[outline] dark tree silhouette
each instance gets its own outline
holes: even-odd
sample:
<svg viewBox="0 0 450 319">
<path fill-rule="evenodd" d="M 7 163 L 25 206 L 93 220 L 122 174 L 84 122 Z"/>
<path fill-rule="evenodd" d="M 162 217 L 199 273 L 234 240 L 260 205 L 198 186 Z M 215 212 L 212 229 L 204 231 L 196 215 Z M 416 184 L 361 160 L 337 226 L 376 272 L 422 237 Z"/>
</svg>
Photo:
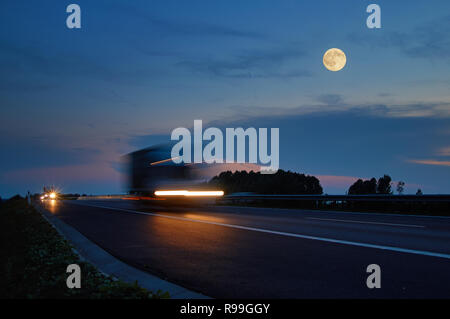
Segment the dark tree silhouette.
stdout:
<svg viewBox="0 0 450 319">
<path fill-rule="evenodd" d="M 384 176 L 379 178 L 377 185 L 377 193 L 380 194 L 390 194 L 392 193 L 391 188 L 391 182 L 392 180 L 390 176 L 388 175 L 384 175 Z"/>
<path fill-rule="evenodd" d="M 211 179 L 208 184 L 215 187 L 219 187 L 229 194 L 239 192 L 254 192 L 260 194 L 322 194 L 323 190 L 318 179 L 314 176 L 310 176 L 289 171 L 278 170 L 278 172 L 274 174 L 262 174 L 258 172 L 237 171 L 233 173 L 231 171 L 223 172 Z"/>
<path fill-rule="evenodd" d="M 372 180 L 367 180 L 363 181 L 362 179 L 358 179 L 349 189 L 348 194 L 353 195 L 361 195 L 372 194 L 376 194 L 377 188 L 377 182 L 375 178 L 370 179 Z"/>
<path fill-rule="evenodd" d="M 400 181 L 397 184 L 397 191 L 399 195 L 403 194 L 405 183 L 406 182 Z"/>
<path fill-rule="evenodd" d="M 380 194 L 391 194 L 391 177 L 387 175 L 382 176 L 384 177 L 380 177 L 378 181 L 374 178 L 367 180 L 358 179 L 353 185 L 351 185 L 347 193 L 351 195 L 355 195 Z"/>
</svg>

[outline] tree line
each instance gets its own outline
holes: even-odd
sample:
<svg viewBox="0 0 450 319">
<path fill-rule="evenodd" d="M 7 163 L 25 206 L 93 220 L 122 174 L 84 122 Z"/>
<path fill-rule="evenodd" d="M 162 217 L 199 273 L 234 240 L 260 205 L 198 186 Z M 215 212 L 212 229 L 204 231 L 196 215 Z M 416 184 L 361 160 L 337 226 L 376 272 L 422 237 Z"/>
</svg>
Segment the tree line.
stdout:
<svg viewBox="0 0 450 319">
<path fill-rule="evenodd" d="M 388 175 L 383 175 L 385 176 L 379 178 L 378 181 L 374 178 L 367 180 L 358 179 L 353 185 L 351 185 L 348 191 L 348 194 L 353 195 L 379 194 L 392 194 L 391 185 L 392 178 Z"/>
<path fill-rule="evenodd" d="M 230 171 L 223 172 L 211 179 L 208 183 L 208 186 L 217 187 L 225 191 L 226 194 L 245 192 L 249 192 L 261 194 L 303 194 L 307 195 L 314 194 L 318 195 L 323 194 L 323 189 L 318 178 L 314 176 L 307 175 L 289 171 L 285 171 L 280 169 L 274 174 L 262 174 L 259 172 L 235 171 L 234 173 Z M 392 185 L 392 178 L 386 174 L 378 179 L 374 178 L 367 180 L 359 179 L 349 187 L 347 194 L 352 195 L 383 194 L 393 194 Z M 404 190 L 405 182 L 399 181 L 396 188 L 397 194 L 402 194 Z M 416 194 L 420 196 L 423 192 L 419 189 Z"/>
<path fill-rule="evenodd" d="M 285 171 L 280 169 L 274 174 L 262 174 L 259 172 L 236 171 L 233 173 L 230 171 L 223 172 L 209 180 L 209 186 L 218 187 L 228 194 L 232 193 L 247 192 L 252 192 L 260 194 L 322 194 L 323 190 L 319 180 L 316 177 L 289 171 Z"/>
</svg>

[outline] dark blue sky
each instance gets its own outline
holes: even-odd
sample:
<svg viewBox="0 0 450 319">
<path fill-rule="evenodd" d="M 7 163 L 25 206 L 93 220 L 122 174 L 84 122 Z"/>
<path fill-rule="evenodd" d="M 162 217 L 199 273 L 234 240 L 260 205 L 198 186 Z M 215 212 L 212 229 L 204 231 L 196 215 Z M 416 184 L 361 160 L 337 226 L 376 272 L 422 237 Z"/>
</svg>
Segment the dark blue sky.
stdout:
<svg viewBox="0 0 450 319">
<path fill-rule="evenodd" d="M 327 193 L 343 193 L 356 177 L 378 177 L 386 173 L 407 183 L 407 192 L 414 193 L 420 187 L 426 193 L 450 193 L 450 1 L 442 1 L 286 1 L 4 1 L 0 2 L 0 148 L 0 196 L 5 197 L 28 190 L 39 191 L 43 184 L 55 184 L 67 192 L 114 193 L 122 191 L 119 161 L 122 154 L 166 139 L 172 129 L 180 126 L 191 127 L 195 118 L 222 127 L 280 127 L 280 168 L 318 175 Z M 349 61 L 341 72 L 329 72 L 322 65 L 322 54 L 331 46 L 344 50 Z M 69 30 L 66 26 L 66 5 L 78 3 L 82 10 L 82 30 Z M 366 28 L 366 6 L 374 2 L 382 8 L 382 28 L 377 30 Z"/>
</svg>

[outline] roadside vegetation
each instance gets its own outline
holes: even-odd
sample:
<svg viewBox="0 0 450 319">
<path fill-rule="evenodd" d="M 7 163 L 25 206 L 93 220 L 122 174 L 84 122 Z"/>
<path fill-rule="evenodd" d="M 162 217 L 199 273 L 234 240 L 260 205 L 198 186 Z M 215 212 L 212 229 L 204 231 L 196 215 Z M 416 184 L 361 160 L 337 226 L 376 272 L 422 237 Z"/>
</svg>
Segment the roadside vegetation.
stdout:
<svg viewBox="0 0 450 319">
<path fill-rule="evenodd" d="M 104 275 L 89 263 L 83 262 L 73 250 L 69 242 L 63 239 L 53 227 L 33 208 L 28 205 L 25 199 L 18 196 L 0 203 L 0 298 L 66 298 L 121 299 L 125 298 L 134 299 L 165 298 L 169 297 L 168 293 L 164 293 L 160 291 L 152 292 L 135 284 L 129 284 Z M 68 289 L 66 283 L 66 279 L 70 274 L 66 273 L 66 269 L 69 264 L 78 264 L 81 269 L 81 288 Z"/>
<path fill-rule="evenodd" d="M 253 192 L 259 194 L 322 194 L 323 190 L 319 180 L 316 177 L 297 173 L 289 171 L 285 171 L 280 169 L 274 174 L 261 174 L 260 172 L 256 172 L 237 171 L 233 173 L 230 171 L 223 172 L 211 179 L 208 184 L 213 187 L 218 187 L 223 190 L 227 194 L 243 192 Z"/>
<path fill-rule="evenodd" d="M 383 196 L 394 195 L 392 178 L 386 174 L 378 179 L 374 178 L 367 180 L 359 179 L 352 184 L 347 191 L 347 195 L 374 195 L 379 198 L 374 200 L 358 201 L 346 200 L 342 201 L 330 200 L 293 200 L 247 199 L 239 200 L 226 198 L 217 200 L 218 205 L 230 205 L 279 208 L 330 210 L 366 212 L 412 214 L 425 215 L 450 216 L 450 201 L 442 201 L 428 202 L 421 200 L 422 190 L 418 189 L 416 193 L 417 199 L 413 201 L 403 201 L 399 200 L 383 201 Z M 241 193 L 251 193 L 267 195 L 288 194 L 301 195 L 322 195 L 323 193 L 319 179 L 315 177 L 288 171 L 279 170 L 276 174 L 266 174 L 242 171 L 230 172 L 232 171 L 223 172 L 213 178 L 208 182 L 208 186 L 216 187 L 224 190 L 226 194 Z M 398 195 L 403 195 L 405 183 L 398 180 L 396 190 Z"/>
</svg>

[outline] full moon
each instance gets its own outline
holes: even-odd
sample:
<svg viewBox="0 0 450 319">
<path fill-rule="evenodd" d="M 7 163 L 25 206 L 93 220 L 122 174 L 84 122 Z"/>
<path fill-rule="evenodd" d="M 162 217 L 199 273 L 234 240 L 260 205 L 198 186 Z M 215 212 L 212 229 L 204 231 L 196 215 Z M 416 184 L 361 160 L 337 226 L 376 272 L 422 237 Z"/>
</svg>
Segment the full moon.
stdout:
<svg viewBox="0 0 450 319">
<path fill-rule="evenodd" d="M 337 48 L 332 48 L 328 50 L 324 53 L 323 59 L 323 63 L 326 68 L 331 71 L 340 71 L 346 64 L 346 57 L 345 53 L 341 50 Z"/>
</svg>

